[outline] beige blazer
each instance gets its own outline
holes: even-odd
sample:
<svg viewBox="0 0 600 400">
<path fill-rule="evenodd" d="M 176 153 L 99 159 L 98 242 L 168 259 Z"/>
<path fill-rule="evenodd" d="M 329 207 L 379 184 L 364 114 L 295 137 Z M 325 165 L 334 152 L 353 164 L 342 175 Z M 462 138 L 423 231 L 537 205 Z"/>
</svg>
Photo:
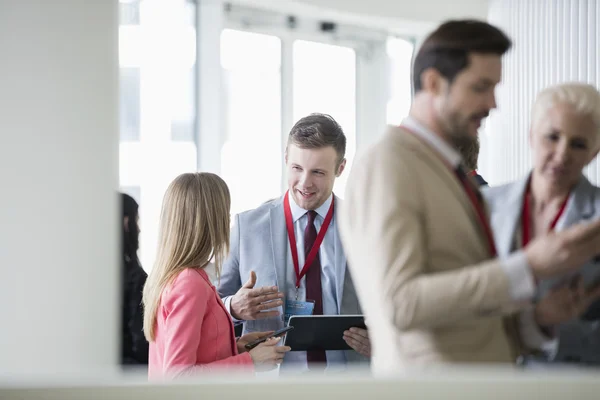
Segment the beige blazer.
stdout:
<svg viewBox="0 0 600 400">
<path fill-rule="evenodd" d="M 507 329 L 503 316 L 517 311 L 519 307 L 510 298 L 507 276 L 497 260 L 491 260 L 487 243 L 474 209 L 455 174 L 435 151 L 417 137 L 401 128 L 390 128 L 386 135 L 355 164 L 349 178 L 340 220 L 340 229 L 351 271 L 371 336 L 373 354 L 372 365 L 375 373 L 392 372 L 402 368 L 435 363 L 466 362 L 513 362 L 516 355 L 516 344 Z"/>
</svg>

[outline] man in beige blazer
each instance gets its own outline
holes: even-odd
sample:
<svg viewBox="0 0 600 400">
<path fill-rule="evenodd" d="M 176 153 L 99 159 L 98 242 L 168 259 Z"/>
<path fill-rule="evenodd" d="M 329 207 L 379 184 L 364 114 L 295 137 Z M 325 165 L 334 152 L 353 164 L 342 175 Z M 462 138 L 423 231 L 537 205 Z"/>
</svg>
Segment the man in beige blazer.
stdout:
<svg viewBox="0 0 600 400">
<path fill-rule="evenodd" d="M 569 230 L 539 238 L 523 250 L 501 259 L 496 258 L 494 242 L 486 212 L 478 190 L 464 173 L 454 139 L 469 135 L 475 137 L 481 122 L 496 105 L 494 91 L 501 77 L 501 57 L 511 46 L 510 40 L 498 29 L 484 22 L 472 21 L 451 21 L 442 25 L 425 40 L 414 60 L 413 77 L 415 95 L 409 116 L 400 127 L 390 129 L 381 140 L 356 162 L 350 175 L 340 221 L 341 234 L 360 301 L 367 320 L 372 346 L 372 364 L 375 373 L 392 373 L 404 368 L 437 363 L 511 363 L 516 359 L 518 342 L 528 347 L 540 347 L 552 344 L 551 338 L 545 338 L 530 318 L 505 318 L 531 306 L 537 279 L 564 273 L 592 258 L 600 247 L 600 222 L 576 226 Z"/>
</svg>

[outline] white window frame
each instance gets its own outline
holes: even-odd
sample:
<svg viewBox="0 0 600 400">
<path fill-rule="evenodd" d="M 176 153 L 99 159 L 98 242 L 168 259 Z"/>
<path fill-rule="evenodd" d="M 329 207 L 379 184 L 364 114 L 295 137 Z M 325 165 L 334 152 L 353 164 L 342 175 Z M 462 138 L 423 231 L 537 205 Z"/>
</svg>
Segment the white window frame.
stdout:
<svg viewBox="0 0 600 400">
<path fill-rule="evenodd" d="M 302 15 L 296 16 L 296 27 L 292 30 L 288 24 L 288 15 L 281 12 L 249 7 L 237 4 L 227 4 L 222 0 L 198 0 L 197 31 L 198 61 L 197 94 L 199 111 L 196 141 L 198 152 L 198 170 L 220 173 L 221 165 L 220 153 L 225 139 L 223 129 L 225 116 L 221 107 L 222 91 L 222 77 L 220 63 L 220 35 L 224 28 L 278 36 L 282 44 L 281 102 L 282 122 L 281 133 L 282 155 L 285 150 L 289 131 L 293 125 L 293 59 L 293 42 L 299 39 L 354 48 L 356 56 L 356 157 L 384 133 L 387 125 L 387 104 L 390 99 L 390 60 L 387 54 L 386 43 L 390 36 L 404 37 L 396 33 L 385 31 L 336 23 L 336 33 L 322 33 L 319 28 L 320 20 Z M 282 189 L 286 187 L 286 175 L 282 173 Z M 405 36 L 404 38 L 415 43 L 417 38 Z M 280 167 L 285 171 L 283 156 Z M 214 132 L 222 132 L 219 137 Z"/>
<path fill-rule="evenodd" d="M 288 134 L 295 121 L 293 119 L 293 43 L 297 40 L 304 40 L 352 48 L 356 55 L 356 128 L 355 132 L 356 148 L 355 157 L 385 131 L 387 103 L 390 97 L 389 82 L 389 61 L 386 50 L 386 43 L 390 33 L 338 24 L 334 21 L 326 21 L 336 23 L 335 32 L 321 32 L 320 25 L 322 21 L 304 16 L 295 17 L 295 28 L 290 28 L 288 15 L 236 5 L 229 5 L 224 17 L 223 28 L 276 36 L 281 40 L 282 47 L 281 80 L 282 100 L 281 155 L 285 150 Z M 285 172 L 281 183 L 282 190 L 287 186 Z M 285 171 L 285 164 L 282 156 L 281 169 Z"/>
</svg>

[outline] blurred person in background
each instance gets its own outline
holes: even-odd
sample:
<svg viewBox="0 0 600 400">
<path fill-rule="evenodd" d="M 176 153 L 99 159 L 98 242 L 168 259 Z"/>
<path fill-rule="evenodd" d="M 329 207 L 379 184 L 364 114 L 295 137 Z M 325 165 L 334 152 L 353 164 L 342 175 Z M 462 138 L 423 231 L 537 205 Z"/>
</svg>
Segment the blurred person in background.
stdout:
<svg viewBox="0 0 600 400">
<path fill-rule="evenodd" d="M 427 37 L 416 54 L 413 64 L 414 97 L 409 115 L 399 127 L 393 127 L 357 161 L 349 178 L 345 199 L 340 215 L 341 234 L 357 289 L 368 323 L 373 349 L 372 364 L 377 375 L 436 364 L 459 363 L 514 363 L 518 357 L 519 341 L 526 342 L 531 348 L 539 349 L 552 341 L 540 333 L 531 315 L 525 312 L 535 299 L 535 281 L 571 272 L 600 252 L 600 220 L 573 226 L 557 234 L 541 234 L 525 247 L 509 254 L 498 255 L 482 195 L 468 173 L 455 139 L 465 136 L 476 137 L 482 122 L 496 106 L 495 89 L 502 76 L 502 56 L 511 48 L 511 41 L 501 30 L 483 21 L 459 20 L 445 22 Z M 516 312 L 521 317 L 516 325 L 513 316 Z"/>
<path fill-rule="evenodd" d="M 143 329 L 143 317 L 142 294 L 147 275 L 141 266 L 138 258 L 139 240 L 139 222 L 138 203 L 129 195 L 121 193 L 120 198 L 122 205 L 121 229 L 122 243 L 122 288 L 123 292 L 122 303 L 122 344 L 122 365 L 143 365 L 148 363 L 148 343 L 144 336 Z"/>
<path fill-rule="evenodd" d="M 226 183 L 217 175 L 209 173 L 187 173 L 179 176 L 169 185 L 163 200 L 159 232 L 159 242 L 156 260 L 143 291 L 144 317 L 144 333 L 150 343 L 148 376 L 152 379 L 192 376 L 209 371 L 222 372 L 225 367 L 251 371 L 273 368 L 282 361 L 289 347 L 277 346 L 279 339 L 270 339 L 247 352 L 244 345 L 271 332 L 256 332 L 243 336 L 236 342 L 233 323 L 205 269 L 213 259 L 218 279 L 223 259 L 229 247 L 230 217 L 230 194 Z"/>
<path fill-rule="evenodd" d="M 591 184 L 583 174 L 583 169 L 595 158 L 600 148 L 600 94 L 594 86 L 581 83 L 564 83 L 547 88 L 539 93 L 532 109 L 532 118 L 529 140 L 533 155 L 533 169 L 521 179 L 513 183 L 483 191 L 491 210 L 491 222 L 500 256 L 505 256 L 512 252 L 525 247 L 534 239 L 554 231 L 561 231 L 575 224 L 600 217 L 600 188 Z M 538 304 L 529 311 L 547 336 L 558 340 L 557 344 L 543 352 L 527 356 L 526 361 L 530 366 L 542 363 L 577 363 L 600 365 L 600 303 L 594 303 L 600 295 L 600 288 L 594 287 L 600 277 L 600 263 L 592 260 L 583 264 L 578 272 L 567 275 L 561 279 L 546 279 L 538 282 Z"/>
</svg>

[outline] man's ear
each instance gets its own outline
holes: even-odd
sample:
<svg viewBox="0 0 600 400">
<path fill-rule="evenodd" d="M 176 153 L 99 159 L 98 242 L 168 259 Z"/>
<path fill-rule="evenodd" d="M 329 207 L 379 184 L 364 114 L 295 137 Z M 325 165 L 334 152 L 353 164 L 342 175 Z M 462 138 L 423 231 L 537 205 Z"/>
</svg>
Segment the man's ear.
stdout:
<svg viewBox="0 0 600 400">
<path fill-rule="evenodd" d="M 422 72 L 421 77 L 421 85 L 423 90 L 434 95 L 439 95 L 444 89 L 445 79 L 436 68 L 428 68 Z"/>
<path fill-rule="evenodd" d="M 339 177 L 341 175 L 345 168 L 347 160 L 345 159 L 343 159 L 338 167 L 336 174 L 336 177 Z"/>
<path fill-rule="evenodd" d="M 124 225 L 124 228 L 125 232 L 129 232 L 129 217 L 127 216 L 125 216 L 123 220 L 124 222 L 123 221 Z"/>
</svg>

